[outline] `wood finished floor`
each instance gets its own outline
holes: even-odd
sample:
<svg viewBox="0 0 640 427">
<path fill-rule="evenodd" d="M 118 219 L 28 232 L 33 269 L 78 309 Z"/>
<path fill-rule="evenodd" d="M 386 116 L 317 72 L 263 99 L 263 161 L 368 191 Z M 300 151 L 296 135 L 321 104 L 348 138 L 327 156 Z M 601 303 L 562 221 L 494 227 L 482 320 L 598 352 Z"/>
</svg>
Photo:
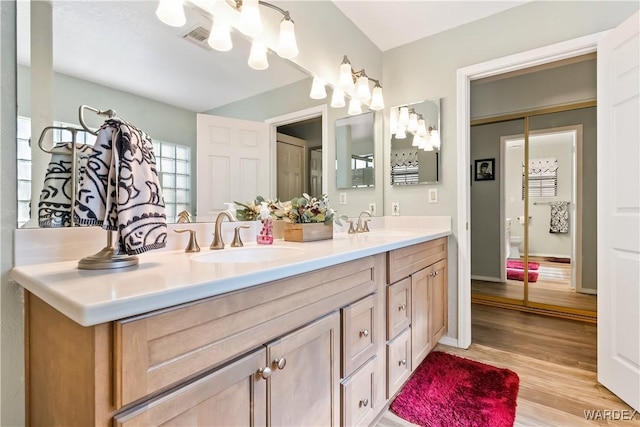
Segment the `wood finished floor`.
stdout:
<svg viewBox="0 0 640 427">
<path fill-rule="evenodd" d="M 534 283 L 529 283 L 528 290 L 529 301 L 538 303 L 563 307 L 568 307 L 595 313 L 597 309 L 597 296 L 577 292 L 570 286 L 571 274 L 571 264 L 547 261 L 541 258 L 530 257 L 530 261 L 540 263 L 538 280 Z M 472 280 L 472 292 L 475 296 L 482 295 L 520 300 L 524 299 L 524 283 L 516 280 L 507 280 L 506 283 L 491 282 Z"/>
<path fill-rule="evenodd" d="M 596 325 L 582 322 L 499 308 L 472 304 L 472 345 L 466 350 L 440 345 L 434 349 L 496 366 L 511 369 L 519 375 L 520 381 L 515 426 L 571 427 L 576 426 L 640 426 L 640 414 L 633 421 L 590 421 L 585 419 L 584 411 L 593 409 L 632 410 L 608 390 L 596 382 Z M 385 427 L 414 426 L 388 411 L 376 426 Z"/>
</svg>

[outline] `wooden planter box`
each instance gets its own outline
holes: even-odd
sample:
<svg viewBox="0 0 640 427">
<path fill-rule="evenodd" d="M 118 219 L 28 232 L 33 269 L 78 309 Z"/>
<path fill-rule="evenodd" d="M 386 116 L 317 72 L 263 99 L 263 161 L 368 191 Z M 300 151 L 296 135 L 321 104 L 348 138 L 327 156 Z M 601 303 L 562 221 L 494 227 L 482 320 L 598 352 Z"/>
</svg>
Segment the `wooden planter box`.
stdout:
<svg viewBox="0 0 640 427">
<path fill-rule="evenodd" d="M 333 239 L 333 223 L 329 224 L 319 223 L 308 223 L 304 224 L 284 223 L 284 241 L 301 242 L 306 242 L 329 239 Z"/>
</svg>

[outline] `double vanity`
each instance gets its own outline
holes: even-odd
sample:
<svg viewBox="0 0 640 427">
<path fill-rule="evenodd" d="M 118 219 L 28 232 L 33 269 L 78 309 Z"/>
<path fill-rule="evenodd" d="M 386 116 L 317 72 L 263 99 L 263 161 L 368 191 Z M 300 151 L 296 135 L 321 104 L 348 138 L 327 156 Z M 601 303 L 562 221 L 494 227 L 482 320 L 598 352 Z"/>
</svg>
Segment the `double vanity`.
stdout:
<svg viewBox="0 0 640 427">
<path fill-rule="evenodd" d="M 27 425 L 113 425 L 118 426 L 159 425 L 369 425 L 379 417 L 413 371 L 447 331 L 447 254 L 450 223 L 420 228 L 382 228 L 359 234 L 335 233 L 333 239 L 306 243 L 276 242 L 269 247 L 249 243 L 243 247 L 189 254 L 180 249 L 141 254 L 139 266 L 103 271 L 78 270 L 76 260 L 15 267 L 11 276 L 25 288 Z"/>
</svg>

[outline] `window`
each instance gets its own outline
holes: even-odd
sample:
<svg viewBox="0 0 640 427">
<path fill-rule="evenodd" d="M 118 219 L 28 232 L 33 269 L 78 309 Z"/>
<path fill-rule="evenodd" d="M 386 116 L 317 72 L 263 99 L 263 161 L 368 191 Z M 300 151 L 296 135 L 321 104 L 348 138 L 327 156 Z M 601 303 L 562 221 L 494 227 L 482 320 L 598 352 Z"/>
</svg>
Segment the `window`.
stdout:
<svg viewBox="0 0 640 427">
<path fill-rule="evenodd" d="M 183 210 L 190 210 L 190 147 L 159 141 L 153 141 L 154 152 L 156 156 L 157 167 L 166 207 L 167 222 L 176 222 L 177 213 Z M 29 140 L 31 136 L 31 125 L 30 118 L 24 117 L 18 117 L 17 136 L 17 188 L 18 210 L 18 227 L 23 226 L 31 217 L 31 169 L 32 164 Z M 52 131 L 53 144 L 72 140 L 69 132 L 56 129 Z M 87 132 L 77 132 L 77 143 L 93 145 L 97 137 Z M 67 127 L 77 127 L 76 125 L 59 122 L 54 122 L 54 126 Z M 33 139 L 34 144 L 37 144 L 37 140 Z"/>
<path fill-rule="evenodd" d="M 528 163 L 530 164 L 528 174 L 529 185 L 528 189 L 530 198 L 551 197 L 557 197 L 558 178 L 557 175 L 558 166 L 557 159 L 553 158 L 545 158 L 543 159 L 533 159 Z M 522 197 L 524 201 L 524 171 L 523 169 L 522 184 Z"/>
</svg>

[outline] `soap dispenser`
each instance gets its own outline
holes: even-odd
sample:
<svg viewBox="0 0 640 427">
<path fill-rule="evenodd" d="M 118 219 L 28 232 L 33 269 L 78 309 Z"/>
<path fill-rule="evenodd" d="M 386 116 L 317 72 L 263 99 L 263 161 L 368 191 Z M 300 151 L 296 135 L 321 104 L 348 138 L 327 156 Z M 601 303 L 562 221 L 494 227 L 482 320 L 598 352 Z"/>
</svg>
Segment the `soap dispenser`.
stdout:
<svg viewBox="0 0 640 427">
<path fill-rule="evenodd" d="M 273 227 L 272 220 L 270 215 L 270 211 L 267 205 L 267 202 L 261 202 L 260 216 L 262 224 L 262 228 L 260 232 L 257 237 L 257 244 L 273 244 Z"/>
</svg>

